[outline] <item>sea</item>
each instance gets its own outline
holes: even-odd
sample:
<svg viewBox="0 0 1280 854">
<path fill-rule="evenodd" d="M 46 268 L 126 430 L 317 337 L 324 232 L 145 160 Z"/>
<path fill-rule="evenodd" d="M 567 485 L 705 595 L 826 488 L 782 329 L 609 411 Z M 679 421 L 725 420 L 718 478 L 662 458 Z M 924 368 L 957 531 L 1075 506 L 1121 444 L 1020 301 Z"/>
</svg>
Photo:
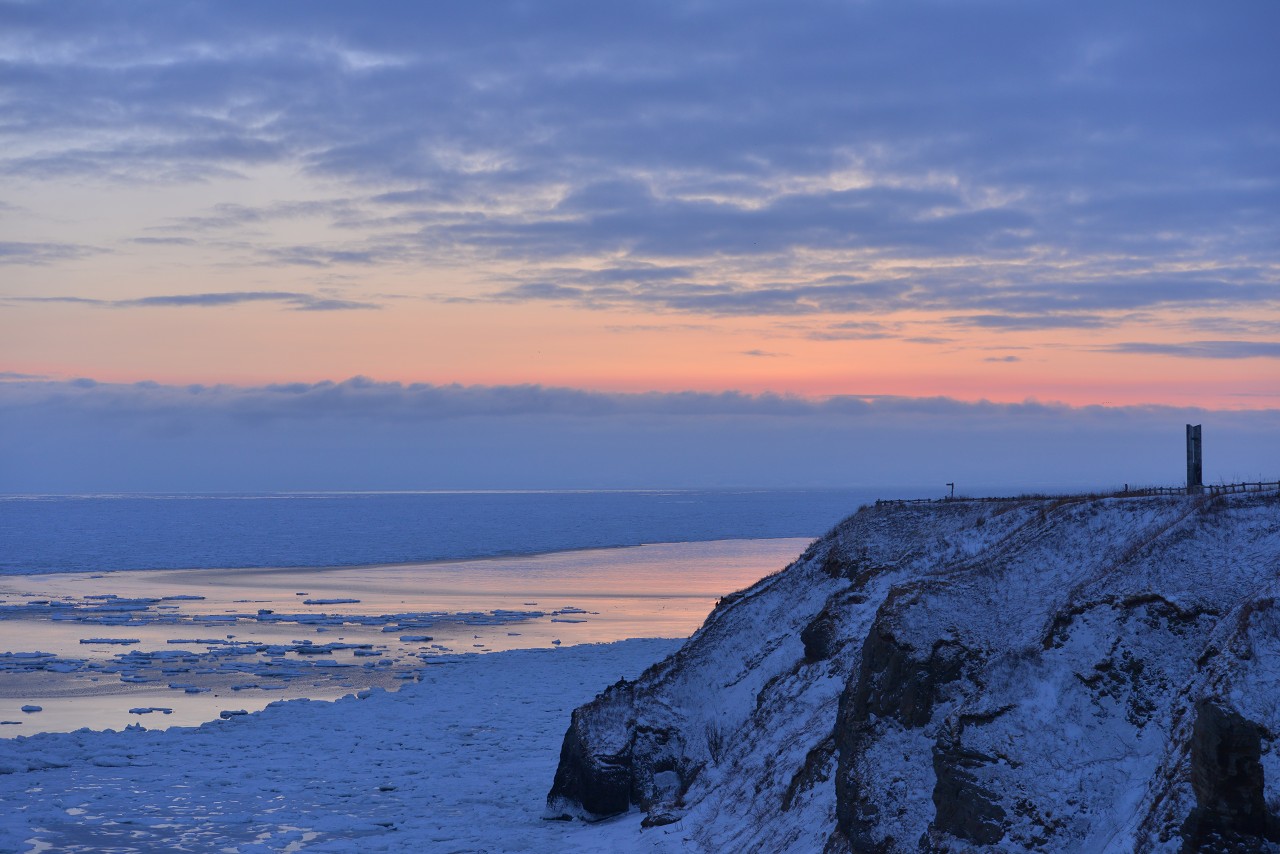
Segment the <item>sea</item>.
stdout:
<svg viewBox="0 0 1280 854">
<path fill-rule="evenodd" d="M 787 566 L 815 539 L 866 502 L 896 494 L 881 490 L 738 490 L 698 490 L 11 496 L 0 498 L 0 738 L 90 728 L 191 726 L 291 699 L 328 700 L 420 680 L 428 668 L 468 661 L 476 654 L 534 648 L 552 649 L 638 638 L 686 638 L 702 624 L 718 599 Z"/>
<path fill-rule="evenodd" d="M 0 495 L 0 574 L 22 574 L 182 568 L 325 567 L 418 562 L 521 555 L 645 544 L 819 536 L 860 506 L 881 497 L 901 497 L 895 489 L 767 489 L 576 491 L 472 491 L 179 494 Z"/>
</svg>

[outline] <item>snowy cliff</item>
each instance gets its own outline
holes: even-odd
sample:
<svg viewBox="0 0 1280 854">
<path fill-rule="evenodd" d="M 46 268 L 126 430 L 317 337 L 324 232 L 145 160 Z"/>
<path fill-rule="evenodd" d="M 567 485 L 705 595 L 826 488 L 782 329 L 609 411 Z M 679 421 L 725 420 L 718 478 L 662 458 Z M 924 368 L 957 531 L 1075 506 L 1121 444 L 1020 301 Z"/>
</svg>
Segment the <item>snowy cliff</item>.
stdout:
<svg viewBox="0 0 1280 854">
<path fill-rule="evenodd" d="M 632 682 L 619 682 L 573 713 L 548 803 L 548 817 L 600 818 L 638 807 L 651 825 L 682 821 L 683 835 L 707 850 L 831 852 L 1009 850 L 1080 851 L 1274 850 L 1280 800 L 1280 678 L 1280 497 L 1256 496 L 969 501 L 864 508 L 814 544 L 790 567 L 723 601 L 685 646 Z"/>
</svg>

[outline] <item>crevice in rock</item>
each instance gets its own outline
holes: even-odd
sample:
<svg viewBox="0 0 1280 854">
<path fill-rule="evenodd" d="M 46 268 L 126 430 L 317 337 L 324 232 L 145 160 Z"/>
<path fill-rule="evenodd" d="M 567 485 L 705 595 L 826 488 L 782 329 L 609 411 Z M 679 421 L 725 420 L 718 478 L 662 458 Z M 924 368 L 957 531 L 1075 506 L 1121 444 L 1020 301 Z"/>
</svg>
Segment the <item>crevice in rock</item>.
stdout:
<svg viewBox="0 0 1280 854">
<path fill-rule="evenodd" d="M 782 810 L 785 812 L 790 810 L 797 796 L 810 790 L 820 783 L 826 782 L 830 777 L 830 765 L 836 750 L 836 742 L 834 732 L 808 752 L 803 764 L 793 777 L 784 794 L 782 801 Z"/>
</svg>

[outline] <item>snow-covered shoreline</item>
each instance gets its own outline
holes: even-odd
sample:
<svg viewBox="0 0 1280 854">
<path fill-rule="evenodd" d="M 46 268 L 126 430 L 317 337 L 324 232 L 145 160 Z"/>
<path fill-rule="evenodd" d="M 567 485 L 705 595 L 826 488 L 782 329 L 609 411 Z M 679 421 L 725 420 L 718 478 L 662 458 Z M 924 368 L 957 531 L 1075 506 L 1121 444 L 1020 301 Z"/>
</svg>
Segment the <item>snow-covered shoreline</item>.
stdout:
<svg viewBox="0 0 1280 854">
<path fill-rule="evenodd" d="M 0 740 L 0 851 L 149 851 L 158 850 L 317 851 L 618 851 L 683 850 L 683 828 L 676 825 L 641 830 L 639 812 L 598 826 L 543 820 L 544 802 L 571 710 L 621 678 L 632 678 L 679 647 L 681 640 L 641 639 L 548 650 L 523 650 L 441 658 L 424 670 L 420 681 L 395 692 L 374 691 L 363 699 L 352 696 L 331 703 L 302 700 L 274 704 L 263 711 L 193 728 L 57 733 Z"/>
</svg>

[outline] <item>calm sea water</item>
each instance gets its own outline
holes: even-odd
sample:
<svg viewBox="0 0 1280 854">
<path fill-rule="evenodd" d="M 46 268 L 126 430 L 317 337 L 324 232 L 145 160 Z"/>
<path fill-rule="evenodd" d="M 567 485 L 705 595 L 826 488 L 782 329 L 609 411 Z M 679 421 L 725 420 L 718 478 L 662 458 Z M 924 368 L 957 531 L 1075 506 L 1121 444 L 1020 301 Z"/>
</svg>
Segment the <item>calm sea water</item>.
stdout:
<svg viewBox="0 0 1280 854">
<path fill-rule="evenodd" d="M 682 490 L 670 491 L 474 492 L 167 495 L 0 496 L 0 574 L 170 568 L 337 566 L 531 554 L 575 549 L 742 538 L 817 537 L 867 501 L 897 495 L 891 490 Z"/>
</svg>

